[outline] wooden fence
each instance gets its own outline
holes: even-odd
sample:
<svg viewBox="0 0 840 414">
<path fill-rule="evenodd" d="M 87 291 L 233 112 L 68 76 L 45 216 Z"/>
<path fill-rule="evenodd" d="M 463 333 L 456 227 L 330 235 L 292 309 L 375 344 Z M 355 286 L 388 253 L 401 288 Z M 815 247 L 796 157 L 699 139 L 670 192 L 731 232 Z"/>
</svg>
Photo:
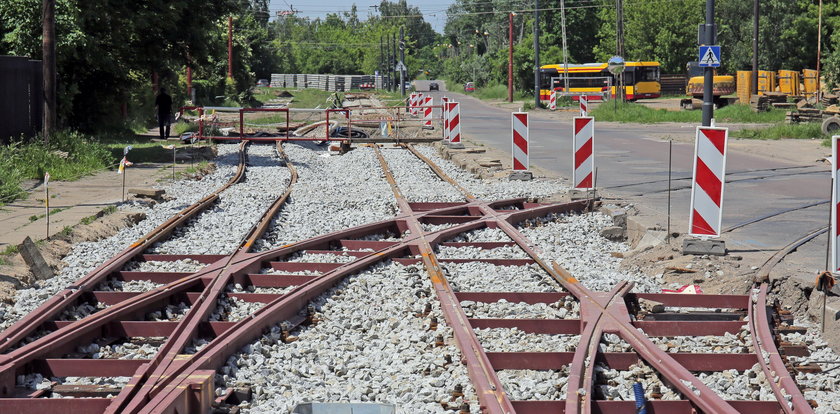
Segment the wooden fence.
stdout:
<svg viewBox="0 0 840 414">
<path fill-rule="evenodd" d="M 0 56 L 0 137 L 0 141 L 6 146 L 12 137 L 27 136 L 33 136 L 41 132 L 43 116 L 43 95 L 42 66 L 41 61 L 15 56 Z"/>
</svg>

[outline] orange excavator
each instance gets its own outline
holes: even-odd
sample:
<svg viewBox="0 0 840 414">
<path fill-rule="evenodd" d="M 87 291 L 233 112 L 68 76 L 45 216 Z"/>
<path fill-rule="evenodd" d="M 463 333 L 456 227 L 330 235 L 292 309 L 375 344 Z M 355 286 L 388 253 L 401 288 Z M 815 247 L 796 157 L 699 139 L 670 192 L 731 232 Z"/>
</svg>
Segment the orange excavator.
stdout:
<svg viewBox="0 0 840 414">
<path fill-rule="evenodd" d="M 692 98 L 681 99 L 681 106 L 685 109 L 694 109 L 693 99 L 703 100 L 704 90 L 704 68 L 699 66 L 699 62 L 693 61 L 687 63 L 687 71 L 689 78 L 686 88 L 686 94 Z M 713 93 L 715 105 L 719 107 L 725 106 L 729 101 L 722 97 L 736 93 L 736 81 L 734 76 L 730 75 L 718 75 L 716 68 L 713 83 Z"/>
</svg>

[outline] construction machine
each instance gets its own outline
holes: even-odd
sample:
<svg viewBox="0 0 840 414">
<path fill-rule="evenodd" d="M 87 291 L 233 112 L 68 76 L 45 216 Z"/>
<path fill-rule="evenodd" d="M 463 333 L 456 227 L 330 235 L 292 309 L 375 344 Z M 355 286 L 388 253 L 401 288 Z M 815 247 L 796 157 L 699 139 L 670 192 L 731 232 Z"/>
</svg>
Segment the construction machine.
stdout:
<svg viewBox="0 0 840 414">
<path fill-rule="evenodd" d="M 687 71 L 689 79 L 686 88 L 686 94 L 692 98 L 681 99 L 681 106 L 685 109 L 694 109 L 696 106 L 693 101 L 698 99 L 702 103 L 704 92 L 704 67 L 700 67 L 698 61 L 692 61 L 687 63 Z M 734 76 L 730 75 L 718 75 L 716 67 L 715 70 L 713 84 L 713 96 L 716 107 L 722 107 L 729 103 L 728 99 L 722 97 L 736 92 L 736 81 Z"/>
</svg>

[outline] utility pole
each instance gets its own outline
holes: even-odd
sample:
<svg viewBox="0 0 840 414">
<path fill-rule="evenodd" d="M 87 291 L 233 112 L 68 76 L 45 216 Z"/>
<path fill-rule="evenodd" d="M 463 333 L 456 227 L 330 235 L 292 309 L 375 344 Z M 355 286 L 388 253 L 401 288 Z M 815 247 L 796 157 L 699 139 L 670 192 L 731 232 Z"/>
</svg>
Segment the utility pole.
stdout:
<svg viewBox="0 0 840 414">
<path fill-rule="evenodd" d="M 513 12 L 509 12 L 509 51 L 508 74 L 508 102 L 513 102 L 513 16 L 516 14 Z"/>
<path fill-rule="evenodd" d="M 50 135 L 55 131 L 56 125 L 57 100 L 56 99 L 56 74 L 55 19 L 55 0 L 44 0 L 42 12 L 43 25 L 42 53 L 43 91 L 44 95 L 43 106 L 43 132 L 45 145 L 49 143 Z"/>
<path fill-rule="evenodd" d="M 539 45 L 539 0 L 534 0 L 534 73 L 534 90 L 535 108 L 540 108 L 540 63 L 539 56 L 540 52 Z"/>
<path fill-rule="evenodd" d="M 563 54 L 564 68 L 564 92 L 568 93 L 570 88 L 569 87 L 569 78 L 568 55 L 566 28 L 565 1 L 566 0 L 561 0 L 561 15 L 562 37 Z M 553 84 L 552 87 L 553 90 Z"/>
<path fill-rule="evenodd" d="M 821 78 L 820 80 L 821 72 L 821 39 L 822 17 L 822 0 L 819 1 L 818 22 L 818 34 L 817 57 L 816 69 L 817 73 L 816 75 L 817 77 L 816 81 L 817 89 L 817 99 L 819 100 L 821 97 Z"/>
<path fill-rule="evenodd" d="M 624 59 L 624 41 L 623 18 L 623 0 L 616 0 L 616 55 Z M 624 71 L 617 75 L 616 90 L 616 99 L 620 99 L 623 103 L 626 97 L 624 85 Z"/>
<path fill-rule="evenodd" d="M 753 9 L 754 14 L 753 25 L 753 33 L 752 46 L 753 50 L 752 63 L 752 73 L 751 86 L 753 94 L 758 94 L 758 50 L 759 28 L 759 0 L 754 0 Z"/>
<path fill-rule="evenodd" d="M 397 80 L 396 64 L 397 60 L 396 33 L 392 33 L 391 39 L 392 57 L 391 63 L 392 65 L 392 86 L 393 92 L 397 92 L 396 78 Z"/>
<path fill-rule="evenodd" d="M 229 16 L 228 23 L 228 75 L 227 73 L 228 78 L 233 78 L 233 58 L 232 53 L 233 55 L 232 38 L 232 16 Z"/>
<path fill-rule="evenodd" d="M 404 98 L 406 94 L 405 86 L 405 82 L 406 70 L 404 62 L 405 60 L 405 47 L 404 28 L 402 25 L 400 28 L 400 39 L 399 44 L 400 56 L 399 60 L 400 66 L 400 85 L 401 94 Z"/>
<path fill-rule="evenodd" d="M 710 67 L 704 67 L 704 100 L 702 108 L 702 126 L 710 126 L 713 118 L 714 106 L 713 90 L 714 74 L 714 68 Z M 715 35 L 714 14 L 714 0 L 706 0 L 706 14 L 705 37 L 704 41 L 707 46 L 714 44 Z"/>
<path fill-rule="evenodd" d="M 379 64 L 378 62 L 379 74 L 380 76 L 383 81 L 383 85 L 382 85 L 384 88 L 384 78 L 385 80 L 384 71 L 384 66 L 383 61 L 384 63 L 383 46 L 382 37 L 380 34 L 379 49 Z"/>
</svg>

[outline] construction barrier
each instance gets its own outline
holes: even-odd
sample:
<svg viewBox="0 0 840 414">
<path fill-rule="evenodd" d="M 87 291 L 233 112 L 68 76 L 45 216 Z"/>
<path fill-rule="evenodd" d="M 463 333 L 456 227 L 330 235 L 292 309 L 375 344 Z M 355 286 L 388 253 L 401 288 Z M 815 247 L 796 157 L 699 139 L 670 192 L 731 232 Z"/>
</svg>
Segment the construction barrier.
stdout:
<svg viewBox="0 0 840 414">
<path fill-rule="evenodd" d="M 580 116 L 583 117 L 587 117 L 588 115 L 589 107 L 588 102 L 589 104 L 589 98 L 585 95 L 581 95 L 579 98 L 580 112 Z"/>
<path fill-rule="evenodd" d="M 529 168 L 529 116 L 527 112 L 514 112 L 511 117 L 512 123 L 512 163 L 514 171 L 527 171 Z"/>
<path fill-rule="evenodd" d="M 594 118 L 590 117 L 574 117 L 573 146 L 574 150 L 573 157 L 573 172 L 572 176 L 573 188 L 578 189 L 589 189 L 593 188 L 593 181 L 595 165 L 594 154 Z"/>
<path fill-rule="evenodd" d="M 745 104 L 750 104 L 750 98 L 754 93 L 752 86 L 752 71 L 737 71 L 737 80 L 736 84 L 737 88 L 737 95 L 740 103 Z"/>
<path fill-rule="evenodd" d="M 442 112 L 443 126 L 444 142 L 448 144 L 450 140 L 449 129 L 449 117 L 446 115 L 447 111 L 447 103 L 449 102 L 449 98 L 443 95 L 442 100 Z"/>
<path fill-rule="evenodd" d="M 840 263 L 838 263 L 838 252 L 840 252 L 840 226 L 838 226 L 838 209 L 840 206 L 840 177 L 838 177 L 838 169 L 840 169 L 840 140 L 840 135 L 836 135 L 832 137 L 832 159 L 833 163 L 832 170 L 832 178 L 833 182 L 832 187 L 831 229 L 830 227 L 831 237 L 831 259 L 832 273 L 837 273 L 840 268 Z"/>
<path fill-rule="evenodd" d="M 706 127 L 698 127 L 696 133 L 694 162 L 689 223 L 689 234 L 696 237 L 707 238 L 720 236 L 725 178 L 726 152 L 728 137 L 728 128 Z"/>
<path fill-rule="evenodd" d="M 557 95 L 556 90 L 552 90 L 550 95 L 549 104 L 549 108 L 551 111 L 555 111 L 557 107 L 556 104 L 556 99 Z"/>
<path fill-rule="evenodd" d="M 433 107 L 434 101 L 432 96 L 425 96 L 423 103 L 424 109 L 423 107 L 424 117 L 423 115 L 424 121 L 424 128 L 431 129 L 433 128 L 432 121 L 433 111 Z"/>
<path fill-rule="evenodd" d="M 776 73 L 772 71 L 759 70 L 758 73 L 758 94 L 762 95 L 768 92 L 775 92 L 776 86 Z"/>
<path fill-rule="evenodd" d="M 808 69 L 803 69 L 802 75 L 804 90 L 803 92 L 806 94 L 813 94 L 817 93 L 818 88 L 817 75 L 818 72 L 816 70 Z"/>
<path fill-rule="evenodd" d="M 448 132 L 450 146 L 461 145 L 461 136 L 460 113 L 460 107 L 458 102 L 450 101 L 446 103 L 446 116 L 449 129 Z"/>
</svg>

